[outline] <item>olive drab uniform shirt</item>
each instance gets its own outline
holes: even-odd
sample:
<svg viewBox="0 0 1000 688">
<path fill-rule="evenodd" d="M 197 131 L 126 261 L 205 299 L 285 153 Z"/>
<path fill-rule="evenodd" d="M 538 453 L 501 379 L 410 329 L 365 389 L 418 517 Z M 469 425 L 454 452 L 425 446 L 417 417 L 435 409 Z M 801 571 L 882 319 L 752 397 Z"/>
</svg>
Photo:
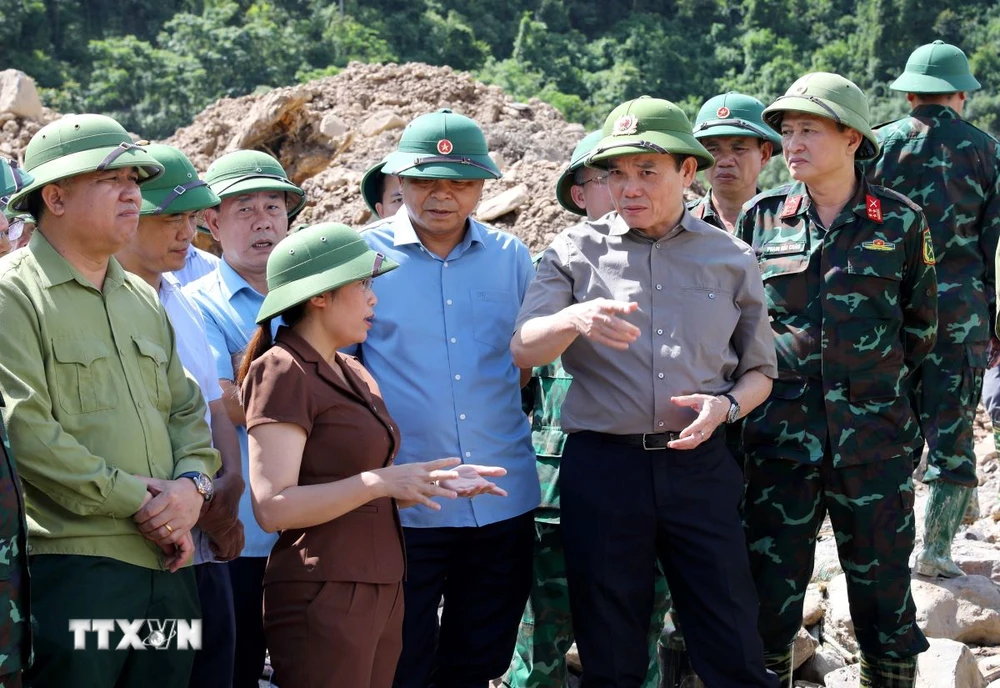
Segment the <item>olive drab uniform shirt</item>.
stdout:
<svg viewBox="0 0 1000 688">
<path fill-rule="evenodd" d="M 28 617 L 29 581 L 26 558 L 26 546 L 27 528 L 24 509 L 24 501 L 14 459 L 3 422 L 0 417 L 0 498 L 0 613 L 4 614 L 0 622 L 0 683 L 9 675 L 28 667 L 30 653 L 30 633 L 28 627 Z M 4 406 L 3 396 L 0 396 L 0 409 Z"/>
<path fill-rule="evenodd" d="M 937 292 L 933 247 L 925 218 L 919 207 L 899 193 L 867 183 L 859 174 L 857 193 L 827 230 L 821 224 L 803 183 L 793 183 L 760 194 L 746 204 L 738 222 L 738 234 L 753 246 L 759 262 L 778 358 L 778 378 L 767 401 L 748 415 L 743 438 L 748 452 L 759 458 L 782 458 L 813 465 L 822 462 L 829 446 L 834 468 L 882 460 L 908 454 L 917 446 L 918 424 L 906 394 L 908 375 L 916 369 L 934 346 L 937 324 Z"/>
<path fill-rule="evenodd" d="M 965 121 L 952 109 L 944 105 L 926 104 L 915 107 L 908 116 L 879 127 L 876 132 L 882 147 L 880 156 L 866 165 L 866 174 L 873 183 L 884 184 L 910 198 L 922 208 L 928 219 L 935 250 L 939 313 L 938 345 L 967 345 L 971 365 L 984 369 L 986 362 L 986 343 L 992 335 L 995 319 L 995 259 L 1000 230 L 1000 144 L 991 136 Z"/>
</svg>

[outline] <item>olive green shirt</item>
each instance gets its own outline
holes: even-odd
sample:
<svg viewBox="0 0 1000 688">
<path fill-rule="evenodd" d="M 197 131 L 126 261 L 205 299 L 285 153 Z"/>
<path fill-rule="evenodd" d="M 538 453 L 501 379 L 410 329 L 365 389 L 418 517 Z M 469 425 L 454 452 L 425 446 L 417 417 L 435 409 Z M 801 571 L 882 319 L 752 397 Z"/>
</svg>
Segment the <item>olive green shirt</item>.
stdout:
<svg viewBox="0 0 1000 688">
<path fill-rule="evenodd" d="M 104 556 L 147 568 L 161 568 L 160 548 L 143 538 L 132 518 L 144 499 L 145 485 L 136 475 L 172 480 L 188 470 L 214 474 L 221 464 L 205 419 L 205 405 L 199 388 L 185 372 L 176 353 L 173 330 L 154 290 L 111 258 L 102 292 L 92 285 L 54 249 L 41 232 L 36 232 L 27 248 L 0 259 L 0 389 L 6 401 L 4 416 L 24 487 L 30 553 Z"/>
</svg>

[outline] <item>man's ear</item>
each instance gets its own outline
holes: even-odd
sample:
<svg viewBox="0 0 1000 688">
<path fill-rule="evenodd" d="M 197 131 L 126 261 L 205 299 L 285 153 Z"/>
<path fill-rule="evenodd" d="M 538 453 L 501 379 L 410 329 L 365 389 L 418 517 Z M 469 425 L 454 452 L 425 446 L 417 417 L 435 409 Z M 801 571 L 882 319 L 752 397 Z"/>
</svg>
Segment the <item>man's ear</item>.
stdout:
<svg viewBox="0 0 1000 688">
<path fill-rule="evenodd" d="M 575 184 L 570 187 L 570 196 L 575 205 L 581 210 L 585 212 L 586 210 L 586 202 L 583 187 Z"/>
<path fill-rule="evenodd" d="M 44 186 L 39 192 L 48 212 L 55 216 L 61 216 L 65 214 L 67 210 L 66 205 L 67 191 L 66 187 L 56 183 L 52 183 Z"/>
<path fill-rule="evenodd" d="M 217 207 L 215 208 L 208 208 L 203 211 L 203 217 L 206 225 L 212 236 L 216 241 L 221 243 L 218 221 L 219 219 L 219 211 Z"/>
</svg>

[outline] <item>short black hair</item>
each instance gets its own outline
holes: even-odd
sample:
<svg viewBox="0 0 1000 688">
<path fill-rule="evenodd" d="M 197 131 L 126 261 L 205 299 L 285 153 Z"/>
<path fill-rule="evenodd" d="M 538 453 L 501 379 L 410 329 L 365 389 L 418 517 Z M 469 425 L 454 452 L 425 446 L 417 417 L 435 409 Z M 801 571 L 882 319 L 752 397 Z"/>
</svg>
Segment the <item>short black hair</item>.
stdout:
<svg viewBox="0 0 1000 688">
<path fill-rule="evenodd" d="M 27 212 L 35 218 L 36 223 L 40 223 L 42 218 L 43 213 L 47 211 L 46 205 L 42 196 L 41 189 L 37 189 L 28 195 L 25 200 L 27 208 Z"/>
<path fill-rule="evenodd" d="M 380 203 L 385 190 L 385 186 L 386 174 L 379 172 L 373 175 L 376 199 L 377 199 Z"/>
</svg>

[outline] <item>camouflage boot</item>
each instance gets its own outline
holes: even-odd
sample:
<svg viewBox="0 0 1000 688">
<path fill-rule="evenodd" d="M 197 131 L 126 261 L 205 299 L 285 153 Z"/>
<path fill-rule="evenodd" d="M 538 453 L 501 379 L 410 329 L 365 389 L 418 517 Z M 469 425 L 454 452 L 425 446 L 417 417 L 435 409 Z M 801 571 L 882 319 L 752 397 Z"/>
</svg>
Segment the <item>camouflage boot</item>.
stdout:
<svg viewBox="0 0 1000 688">
<path fill-rule="evenodd" d="M 921 576 L 952 578 L 966 575 L 951 559 L 951 545 L 966 509 L 972 488 L 936 480 L 930 484 L 930 495 L 926 506 L 923 548 L 916 557 L 915 572 Z"/>
<path fill-rule="evenodd" d="M 891 659 L 885 658 L 873 659 L 867 658 L 862 652 L 860 663 L 860 688 L 913 688 L 915 684 L 917 659 L 913 657 L 898 659 Z"/>
<path fill-rule="evenodd" d="M 777 652 L 764 652 L 765 668 L 775 673 L 779 679 L 779 688 L 792 688 L 793 684 L 793 645 L 789 645 L 785 650 Z"/>
<path fill-rule="evenodd" d="M 971 490 L 967 506 L 962 520 L 962 524 L 971 525 L 980 519 L 980 506 L 978 496 L 978 488 L 970 488 Z"/>
</svg>

